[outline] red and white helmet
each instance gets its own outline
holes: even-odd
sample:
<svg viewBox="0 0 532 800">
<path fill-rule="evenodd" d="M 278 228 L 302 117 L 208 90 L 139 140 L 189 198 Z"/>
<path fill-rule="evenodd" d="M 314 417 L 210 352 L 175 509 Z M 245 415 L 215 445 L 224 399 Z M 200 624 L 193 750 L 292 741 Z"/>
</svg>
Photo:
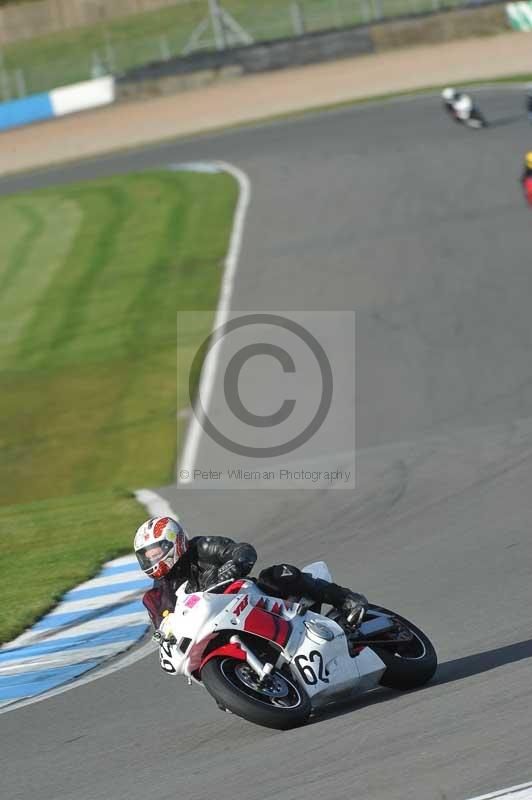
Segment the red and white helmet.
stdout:
<svg viewBox="0 0 532 800">
<path fill-rule="evenodd" d="M 134 550 L 141 569 L 150 577 L 158 579 L 166 575 L 183 555 L 187 552 L 189 544 L 186 532 L 177 521 L 169 517 L 156 517 L 148 520 L 139 527 L 134 537 Z"/>
</svg>

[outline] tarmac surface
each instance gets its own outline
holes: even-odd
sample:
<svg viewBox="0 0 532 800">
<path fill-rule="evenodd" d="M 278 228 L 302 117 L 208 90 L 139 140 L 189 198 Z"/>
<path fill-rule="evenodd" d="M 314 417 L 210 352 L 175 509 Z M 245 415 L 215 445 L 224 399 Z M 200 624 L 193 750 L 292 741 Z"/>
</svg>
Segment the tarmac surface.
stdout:
<svg viewBox="0 0 532 800">
<path fill-rule="evenodd" d="M 299 565 L 325 557 L 335 578 L 413 620 L 432 637 L 441 661 L 435 681 L 423 690 L 402 694 L 381 690 L 293 732 L 276 733 L 221 713 L 206 692 L 161 673 L 156 655 L 79 688 L 1 716 L 2 794 L 15 800 L 39 796 L 40 800 L 143 800 L 148 796 L 194 800 L 243 796 L 250 800 L 321 798 L 456 800 L 529 780 L 532 715 L 530 605 L 532 562 L 532 318 L 530 312 L 532 218 L 518 185 L 522 157 L 532 141 L 519 91 L 501 90 L 478 93 L 492 127 L 484 132 L 467 131 L 444 118 L 436 96 L 342 110 L 143 150 L 0 182 L 1 192 L 189 160 L 224 159 L 247 171 L 253 190 L 232 303 L 234 310 L 356 310 L 357 490 L 203 491 L 168 488 L 161 490 L 193 533 L 223 534 L 253 542 L 259 551 L 259 568 L 283 559 Z M 203 437 L 199 457 L 209 460 L 209 440 Z M 353 358 L 352 346 L 346 341 L 344 358 Z"/>
</svg>

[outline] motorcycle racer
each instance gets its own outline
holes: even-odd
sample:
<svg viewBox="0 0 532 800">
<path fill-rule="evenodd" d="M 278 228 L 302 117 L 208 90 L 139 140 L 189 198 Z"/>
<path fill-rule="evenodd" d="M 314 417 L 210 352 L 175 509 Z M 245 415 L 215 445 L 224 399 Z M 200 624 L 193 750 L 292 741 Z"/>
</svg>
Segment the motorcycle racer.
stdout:
<svg viewBox="0 0 532 800">
<path fill-rule="evenodd" d="M 257 558 L 255 547 L 246 543 L 237 543 L 227 537 L 213 536 L 200 536 L 190 539 L 182 526 L 175 520 L 169 517 L 156 517 L 148 520 L 139 527 L 134 537 L 134 550 L 141 569 L 155 581 L 153 587 L 144 594 L 143 602 L 156 629 L 162 621 L 164 613 L 174 611 L 175 594 L 179 586 L 187 582 L 186 592 L 202 591 L 219 582 L 247 575 L 253 567 Z"/>
<path fill-rule="evenodd" d="M 445 110 L 450 114 L 458 121 L 465 121 L 470 117 L 473 109 L 473 101 L 469 95 L 460 92 L 450 87 L 446 87 L 441 94 Z"/>
<path fill-rule="evenodd" d="M 528 119 L 532 124 L 532 86 L 529 86 L 526 93 L 526 107 Z"/>
<path fill-rule="evenodd" d="M 528 205 L 532 207 L 532 151 L 526 152 L 524 167 L 521 175 L 520 180 L 524 193 L 525 199 Z"/>
<path fill-rule="evenodd" d="M 528 151 L 525 156 L 525 161 L 523 171 L 521 177 L 521 182 L 524 183 L 532 176 L 532 151 Z"/>
<path fill-rule="evenodd" d="M 145 593 L 142 600 L 157 631 L 166 613 L 174 611 L 176 590 L 186 581 L 186 592 L 202 591 L 222 581 L 244 577 L 249 574 L 257 559 L 256 549 L 249 543 L 235 543 L 231 538 L 216 536 L 200 536 L 189 538 L 185 530 L 176 520 L 169 517 L 156 517 L 148 520 L 139 527 L 134 538 L 134 550 L 141 569 L 154 580 L 154 586 Z M 364 596 L 325 580 L 318 579 L 286 563 L 265 569 L 260 573 L 257 583 L 262 590 L 282 598 L 306 595 L 318 604 L 324 603 L 332 605 L 344 614 L 348 624 L 354 626 L 360 623 L 368 603 Z"/>
</svg>

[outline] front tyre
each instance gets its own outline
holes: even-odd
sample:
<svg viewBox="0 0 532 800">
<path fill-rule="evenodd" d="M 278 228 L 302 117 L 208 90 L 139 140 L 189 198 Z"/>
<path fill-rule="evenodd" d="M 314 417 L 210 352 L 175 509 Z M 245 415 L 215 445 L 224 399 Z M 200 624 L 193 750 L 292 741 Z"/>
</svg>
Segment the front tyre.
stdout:
<svg viewBox="0 0 532 800">
<path fill-rule="evenodd" d="M 299 726 L 306 722 L 311 712 L 311 703 L 306 693 L 291 676 L 277 670 L 273 671 L 264 683 L 260 685 L 256 674 L 246 662 L 229 657 L 213 657 L 201 670 L 201 679 L 208 691 L 220 705 L 247 720 L 256 724 L 275 729 L 285 730 Z"/>
<path fill-rule="evenodd" d="M 380 681 L 381 685 L 391 688 L 405 691 L 421 687 L 429 681 L 434 676 L 437 666 L 437 656 L 433 645 L 427 636 L 411 622 L 395 613 L 378 608 L 398 622 L 399 627 L 413 635 L 409 640 L 388 646 L 377 646 L 371 647 L 386 665 L 386 669 Z"/>
</svg>

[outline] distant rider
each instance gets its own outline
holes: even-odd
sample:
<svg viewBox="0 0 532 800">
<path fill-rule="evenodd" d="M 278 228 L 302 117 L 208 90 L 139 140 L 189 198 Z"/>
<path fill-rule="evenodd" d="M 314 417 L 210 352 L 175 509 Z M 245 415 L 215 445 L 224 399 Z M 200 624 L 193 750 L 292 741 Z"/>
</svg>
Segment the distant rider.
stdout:
<svg viewBox="0 0 532 800">
<path fill-rule="evenodd" d="M 525 183 L 528 179 L 532 177 L 532 151 L 528 151 L 525 156 L 525 161 L 523 171 L 521 177 L 521 183 Z"/>
<path fill-rule="evenodd" d="M 526 97 L 526 105 L 527 115 L 530 122 L 532 123 L 532 87 L 527 88 Z"/>
<path fill-rule="evenodd" d="M 464 93 L 458 91 L 450 87 L 446 87 L 441 94 L 445 110 L 457 121 L 463 122 L 470 118 L 473 108 L 473 102 L 470 96 Z"/>
<path fill-rule="evenodd" d="M 154 578 L 154 586 L 144 594 L 143 600 L 154 626 L 158 630 L 166 611 L 171 612 L 175 609 L 175 594 L 180 585 L 186 582 L 186 592 L 203 591 L 218 583 L 248 576 L 256 561 L 257 553 L 253 546 L 246 543 L 237 543 L 227 537 L 213 536 L 198 536 L 190 539 L 182 526 L 176 520 L 169 517 L 150 518 L 138 528 L 134 540 L 134 550 L 141 568 L 148 576 Z M 317 604 L 323 603 L 332 605 L 344 614 L 349 625 L 355 626 L 361 621 L 368 603 L 364 596 L 334 583 L 316 578 L 288 564 L 281 564 L 265 569 L 260 573 L 257 584 L 262 591 L 281 598 L 306 595 Z"/>
</svg>

